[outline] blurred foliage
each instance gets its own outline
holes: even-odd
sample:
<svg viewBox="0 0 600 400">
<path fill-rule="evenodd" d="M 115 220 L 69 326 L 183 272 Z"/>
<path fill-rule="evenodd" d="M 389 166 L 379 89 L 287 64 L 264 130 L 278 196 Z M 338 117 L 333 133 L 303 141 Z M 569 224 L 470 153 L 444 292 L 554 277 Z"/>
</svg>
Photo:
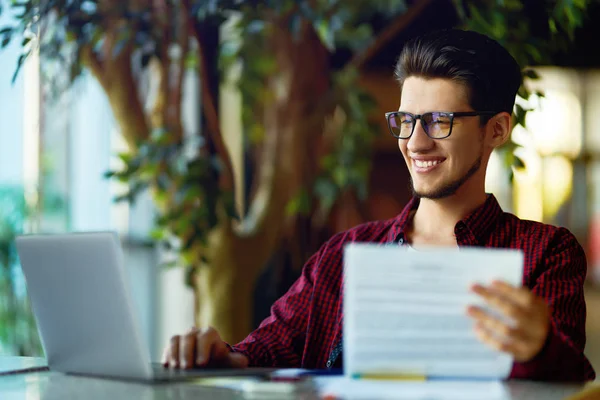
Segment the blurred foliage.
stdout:
<svg viewBox="0 0 600 400">
<path fill-rule="evenodd" d="M 266 44 L 268 35 L 272 34 L 274 21 L 284 21 L 294 37 L 298 40 L 305 24 L 311 25 L 325 48 L 331 52 L 339 48 L 349 49 L 355 54 L 361 54 L 377 39 L 369 22 L 376 15 L 399 15 L 407 11 L 406 1 L 345 1 L 341 0 L 315 1 L 288 1 L 240 2 L 230 33 L 233 38 L 221 45 L 219 64 L 222 74 L 234 65 L 241 66 L 241 79 L 237 82 L 243 99 L 242 122 L 249 145 L 260 145 L 265 135 L 263 121 L 256 115 L 263 115 L 258 111 L 273 95 L 265 84 L 266 78 L 277 71 L 275 56 Z M 374 100 L 357 84 L 360 73 L 354 65 L 347 65 L 337 69 L 332 68 L 327 73 L 330 77 L 330 91 L 327 97 L 334 111 L 342 116 L 334 120 L 333 145 L 325 155 L 318 161 L 320 173 L 309 186 L 302 189 L 288 204 L 287 213 L 307 215 L 314 211 L 325 217 L 345 191 L 354 191 L 360 200 L 365 200 L 368 193 L 368 180 L 371 169 L 372 145 L 375 135 L 379 134 L 379 128 L 370 118 L 376 110 Z M 315 200 L 318 205 L 316 211 L 313 206 Z"/>
<path fill-rule="evenodd" d="M 523 69 L 525 81 L 540 79 L 537 74 L 530 66 L 551 64 L 553 55 L 560 51 L 566 51 L 573 41 L 577 30 L 586 22 L 586 10 L 594 0 L 558 1 L 548 1 L 502 0 L 491 1 L 483 0 L 453 0 L 460 19 L 462 28 L 480 32 L 496 40 L 510 52 Z M 509 140 L 499 151 L 506 165 L 520 168 L 524 166 L 523 161 L 514 155 L 518 145 Z M 526 115 L 529 110 L 516 103 L 513 118 L 513 125 L 525 127 Z M 532 94 L 524 83 L 517 94 L 526 101 Z M 535 92 L 539 97 L 544 95 L 540 92 Z"/>
<path fill-rule="evenodd" d="M 106 177 L 115 179 L 130 186 L 128 192 L 120 196 L 116 200 L 134 203 L 137 196 L 143 191 L 149 189 L 153 190 L 154 200 L 158 208 L 165 211 L 157 218 L 156 227 L 152 234 L 153 239 L 158 240 L 173 248 L 180 250 L 180 262 L 192 271 L 196 263 L 197 245 L 205 246 L 208 233 L 217 226 L 219 209 L 218 204 L 221 200 L 226 213 L 233 218 L 237 218 L 233 196 L 227 192 L 221 191 L 216 178 L 223 168 L 218 157 L 190 157 L 186 155 L 191 144 L 173 140 L 173 136 L 166 131 L 155 130 L 149 141 L 139 143 L 136 154 L 122 153 L 118 155 L 123 165 L 122 170 L 106 172 Z M 202 145 L 202 139 L 197 137 L 197 143 L 192 143 L 197 151 Z"/>
<path fill-rule="evenodd" d="M 0 187 L 0 347 L 4 354 L 19 356 L 41 356 L 43 353 L 35 322 L 26 291 L 25 284 L 19 265 L 18 255 L 16 250 L 15 241 L 16 236 L 23 233 L 23 225 L 29 214 L 22 187 Z"/>
<path fill-rule="evenodd" d="M 338 134 L 335 140 L 336 145 L 330 153 L 325 155 L 320 161 L 321 173 L 316 179 L 314 187 L 314 193 L 319 200 L 319 211 L 323 217 L 329 212 L 334 205 L 336 200 L 341 197 L 344 191 L 354 191 L 360 201 L 366 200 L 368 193 L 369 176 L 371 171 L 372 159 L 372 144 L 375 134 L 379 134 L 379 126 L 369 119 L 377 109 L 376 104 L 370 96 L 357 86 L 359 71 L 353 68 L 347 68 L 333 75 L 334 88 L 338 93 L 334 96 L 338 99 L 336 112 L 341 114 L 342 122 L 338 124 Z M 333 117 L 335 125 L 336 113 Z"/>
</svg>

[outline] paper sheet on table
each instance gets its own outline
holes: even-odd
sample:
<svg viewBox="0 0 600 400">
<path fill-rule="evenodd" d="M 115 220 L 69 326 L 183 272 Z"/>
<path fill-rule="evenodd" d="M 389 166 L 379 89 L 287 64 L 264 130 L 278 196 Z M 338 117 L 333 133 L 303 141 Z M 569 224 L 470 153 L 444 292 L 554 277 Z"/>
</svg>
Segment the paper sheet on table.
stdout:
<svg viewBox="0 0 600 400">
<path fill-rule="evenodd" d="M 470 286 L 476 282 L 486 284 L 498 279 L 516 286 L 521 286 L 523 267 L 523 255 L 521 251 L 477 248 L 445 249 L 428 249 L 424 251 L 407 251 L 406 247 L 353 243 L 344 248 L 344 369 L 346 375 L 415 375 L 432 377 L 504 379 L 510 372 L 513 360 L 509 355 L 493 350 L 479 341 L 473 330 L 473 322 L 466 314 L 467 305 L 473 304 L 485 307 L 483 300 L 469 291 Z"/>
<path fill-rule="evenodd" d="M 357 380 L 346 377 L 315 377 L 318 392 L 321 398 L 328 396 L 350 400 L 392 399 L 397 400 L 405 399 L 418 400 L 479 400 L 483 399 L 490 400 L 510 400 L 510 394 L 503 384 L 497 381 L 445 381 L 405 382 Z"/>
</svg>

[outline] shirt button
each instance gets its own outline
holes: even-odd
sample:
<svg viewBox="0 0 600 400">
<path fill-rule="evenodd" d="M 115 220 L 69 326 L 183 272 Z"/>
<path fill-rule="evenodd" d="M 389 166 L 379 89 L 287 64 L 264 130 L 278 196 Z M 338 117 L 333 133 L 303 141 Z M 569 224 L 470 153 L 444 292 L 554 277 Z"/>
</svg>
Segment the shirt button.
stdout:
<svg viewBox="0 0 600 400">
<path fill-rule="evenodd" d="M 327 368 L 331 368 L 332 363 L 331 360 L 328 360 L 326 364 Z"/>
</svg>

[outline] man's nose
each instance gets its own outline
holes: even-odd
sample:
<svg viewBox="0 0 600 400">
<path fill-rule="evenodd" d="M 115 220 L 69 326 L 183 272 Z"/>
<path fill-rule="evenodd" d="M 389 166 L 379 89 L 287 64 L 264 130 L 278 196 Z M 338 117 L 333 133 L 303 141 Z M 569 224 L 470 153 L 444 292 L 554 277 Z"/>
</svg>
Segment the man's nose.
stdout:
<svg viewBox="0 0 600 400">
<path fill-rule="evenodd" d="M 424 130 L 420 118 L 416 124 L 413 133 L 409 139 L 407 145 L 407 149 L 412 153 L 421 153 L 430 150 L 434 145 L 434 140 L 429 137 Z"/>
</svg>

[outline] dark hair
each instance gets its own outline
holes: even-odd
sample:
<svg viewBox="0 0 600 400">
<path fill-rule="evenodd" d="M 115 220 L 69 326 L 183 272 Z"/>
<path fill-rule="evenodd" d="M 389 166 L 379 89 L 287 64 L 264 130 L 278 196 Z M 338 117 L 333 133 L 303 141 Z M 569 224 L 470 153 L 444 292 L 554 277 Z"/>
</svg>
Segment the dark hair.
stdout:
<svg viewBox="0 0 600 400">
<path fill-rule="evenodd" d="M 401 86 L 409 76 L 417 76 L 427 78 L 446 78 L 463 84 L 468 88 L 469 102 L 472 108 L 477 111 L 491 111 L 512 113 L 516 95 L 522 81 L 521 69 L 515 59 L 510 55 L 508 51 L 497 42 L 486 36 L 475 32 L 455 29 L 432 32 L 413 39 L 406 43 L 399 58 L 395 71 L 395 75 Z"/>
</svg>

